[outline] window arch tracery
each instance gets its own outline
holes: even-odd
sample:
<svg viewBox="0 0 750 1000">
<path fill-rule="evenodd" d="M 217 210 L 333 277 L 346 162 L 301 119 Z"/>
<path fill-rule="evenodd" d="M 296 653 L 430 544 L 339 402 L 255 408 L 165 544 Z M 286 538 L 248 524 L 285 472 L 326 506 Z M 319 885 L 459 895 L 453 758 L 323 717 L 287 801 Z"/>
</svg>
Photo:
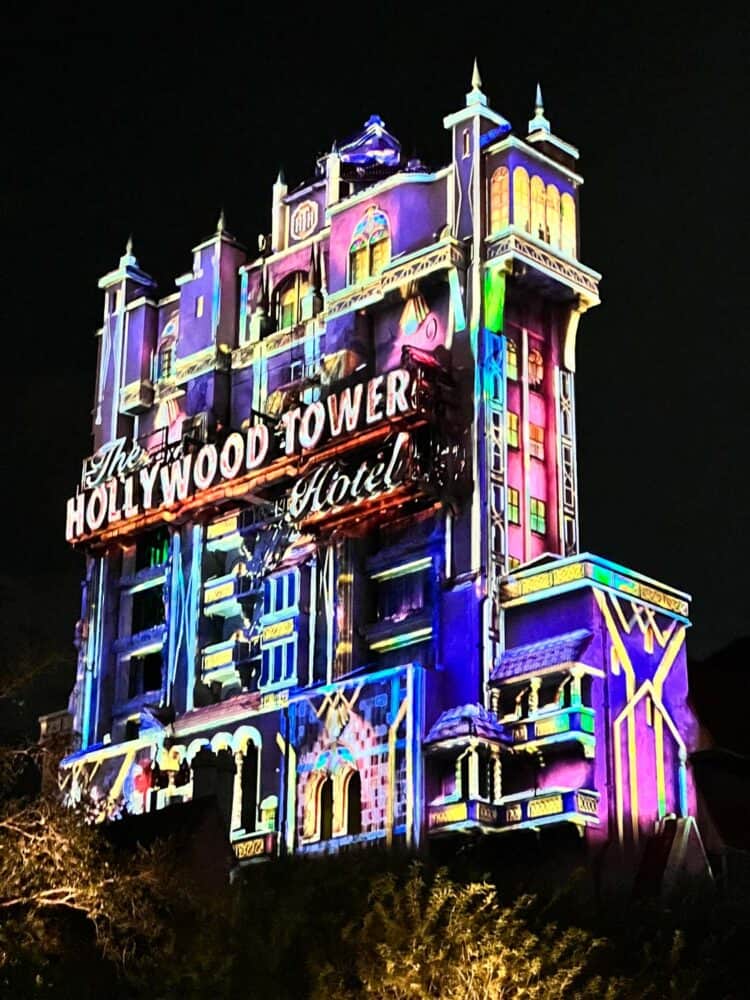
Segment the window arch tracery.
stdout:
<svg viewBox="0 0 750 1000">
<path fill-rule="evenodd" d="M 530 185 L 531 221 L 531 232 L 533 236 L 545 241 L 547 240 L 546 213 L 546 194 L 544 182 L 539 175 L 535 175 L 531 178 Z"/>
<path fill-rule="evenodd" d="M 391 241 L 389 224 L 386 213 L 372 205 L 355 227 L 349 249 L 349 278 L 351 284 L 356 284 L 380 273 L 390 260 L 391 254 Z"/>
<path fill-rule="evenodd" d="M 563 193 L 560 204 L 561 220 L 561 247 L 562 251 L 572 257 L 576 256 L 577 247 L 575 203 L 573 197 L 567 193 Z"/>
<path fill-rule="evenodd" d="M 548 184 L 546 190 L 546 221 L 548 241 L 552 247 L 559 247 L 560 243 L 560 193 L 556 186 L 552 184 Z"/>
</svg>

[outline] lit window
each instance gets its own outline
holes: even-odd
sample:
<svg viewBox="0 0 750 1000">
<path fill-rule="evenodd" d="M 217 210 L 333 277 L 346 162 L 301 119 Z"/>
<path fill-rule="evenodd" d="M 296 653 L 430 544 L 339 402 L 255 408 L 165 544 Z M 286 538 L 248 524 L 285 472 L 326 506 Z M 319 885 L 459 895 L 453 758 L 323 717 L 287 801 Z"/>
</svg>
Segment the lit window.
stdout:
<svg viewBox="0 0 750 1000">
<path fill-rule="evenodd" d="M 509 338 L 506 341 L 507 369 L 507 377 L 511 380 L 518 380 L 518 358 L 516 342 Z"/>
<path fill-rule="evenodd" d="M 464 129 L 463 134 L 463 158 L 467 158 L 470 154 L 470 133 L 468 129 Z"/>
<path fill-rule="evenodd" d="M 572 257 L 576 257 L 576 228 L 575 205 L 573 197 L 569 193 L 564 193 L 561 197 L 560 207 L 561 221 L 561 234 L 560 245 L 562 251 Z"/>
<path fill-rule="evenodd" d="M 560 243 L 560 195 L 556 186 L 548 183 L 546 191 L 546 218 L 548 241 L 554 247 L 558 247 Z"/>
<path fill-rule="evenodd" d="M 514 205 L 513 212 L 514 224 L 520 228 L 529 231 L 530 227 L 529 182 L 528 172 L 522 167 L 518 166 L 514 169 L 513 178 L 513 197 Z"/>
<path fill-rule="evenodd" d="M 507 413 L 507 439 L 509 447 L 518 448 L 519 446 L 519 415 L 513 412 L 509 411 Z"/>
<path fill-rule="evenodd" d="M 350 270 L 350 284 L 357 284 L 380 273 L 390 260 L 391 254 L 391 243 L 388 220 L 386 214 L 374 207 L 370 207 L 355 228 L 349 250 Z"/>
<path fill-rule="evenodd" d="M 541 240 L 547 240 L 546 219 L 546 191 L 544 182 L 540 176 L 535 175 L 531 178 L 530 189 L 531 215 L 531 232 L 533 236 L 537 237 Z"/>
<path fill-rule="evenodd" d="M 528 361 L 528 379 L 530 387 L 536 387 L 542 384 L 544 376 L 544 364 L 542 352 L 536 348 L 532 348 L 529 352 Z"/>
<path fill-rule="evenodd" d="M 161 379 L 168 379 L 174 376 L 174 364 L 175 346 L 173 341 L 162 343 L 159 349 L 158 362 L 158 377 Z"/>
<path fill-rule="evenodd" d="M 546 534 L 546 505 L 545 501 L 535 498 L 530 498 L 530 526 L 532 531 L 541 534 Z"/>
<path fill-rule="evenodd" d="M 544 460 L 544 427 L 534 424 L 529 424 L 529 450 L 532 457 L 542 460 Z"/>
<path fill-rule="evenodd" d="M 512 487 L 508 487 L 507 496 L 507 510 L 509 523 L 516 524 L 520 524 L 520 498 L 518 489 Z"/>
<path fill-rule="evenodd" d="M 507 227 L 509 222 L 509 170 L 505 165 L 494 171 L 490 184 L 490 233 L 496 233 Z"/>
<path fill-rule="evenodd" d="M 302 302 L 309 289 L 307 277 L 303 272 L 295 272 L 282 282 L 276 294 L 277 329 L 284 329 L 299 323 L 302 317 Z"/>
<path fill-rule="evenodd" d="M 195 301 L 195 317 L 200 319 L 203 315 L 204 309 L 204 295 L 198 295 Z"/>
</svg>

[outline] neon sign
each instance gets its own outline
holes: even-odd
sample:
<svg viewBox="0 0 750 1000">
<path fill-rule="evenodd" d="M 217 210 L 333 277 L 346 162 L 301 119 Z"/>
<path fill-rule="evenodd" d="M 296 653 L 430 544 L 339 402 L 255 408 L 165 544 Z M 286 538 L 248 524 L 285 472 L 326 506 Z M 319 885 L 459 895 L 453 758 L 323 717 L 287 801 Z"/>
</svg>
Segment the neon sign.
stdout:
<svg viewBox="0 0 750 1000">
<path fill-rule="evenodd" d="M 331 394 L 323 401 L 318 400 L 285 412 L 278 421 L 273 437 L 267 423 L 256 424 L 243 433 L 232 431 L 221 444 L 205 443 L 196 452 L 180 453 L 165 462 L 163 454 L 149 455 L 138 445 L 122 439 L 107 443 L 83 465 L 82 488 L 67 502 L 66 537 L 69 541 L 161 507 L 168 508 L 221 482 L 230 482 L 261 468 L 274 459 L 313 450 L 326 440 L 332 440 L 361 428 L 368 429 L 400 415 L 413 413 L 410 372 L 397 368 Z M 396 483 L 403 441 L 387 462 L 364 463 L 352 477 L 335 463 L 327 463 L 296 482 L 290 502 L 293 517 L 356 499 Z"/>
</svg>

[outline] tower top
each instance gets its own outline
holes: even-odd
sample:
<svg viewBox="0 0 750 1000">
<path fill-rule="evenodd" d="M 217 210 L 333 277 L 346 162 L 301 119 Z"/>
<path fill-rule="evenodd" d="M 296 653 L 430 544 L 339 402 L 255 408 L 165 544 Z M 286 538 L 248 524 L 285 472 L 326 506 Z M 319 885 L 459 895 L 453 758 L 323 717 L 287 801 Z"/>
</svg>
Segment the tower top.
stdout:
<svg viewBox="0 0 750 1000">
<path fill-rule="evenodd" d="M 466 96 L 466 106 L 479 105 L 488 106 L 488 99 L 481 89 L 482 81 L 479 71 L 477 58 L 475 56 L 473 67 L 471 82 L 471 90 Z"/>
<path fill-rule="evenodd" d="M 551 133 L 551 128 L 549 120 L 544 115 L 544 108 L 541 87 L 537 81 L 535 98 L 534 117 L 528 121 L 528 130 L 530 134 L 537 132 Z"/>
</svg>

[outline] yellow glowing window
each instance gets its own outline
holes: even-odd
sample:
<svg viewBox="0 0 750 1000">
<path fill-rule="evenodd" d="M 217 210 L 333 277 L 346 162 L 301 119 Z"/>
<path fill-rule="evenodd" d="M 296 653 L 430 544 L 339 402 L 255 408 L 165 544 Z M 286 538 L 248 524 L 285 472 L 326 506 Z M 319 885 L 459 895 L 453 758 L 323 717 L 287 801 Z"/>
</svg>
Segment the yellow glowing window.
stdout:
<svg viewBox="0 0 750 1000">
<path fill-rule="evenodd" d="M 298 324 L 302 318 L 301 312 L 303 299 L 309 288 L 308 280 L 302 272 L 296 272 L 287 279 L 278 292 L 277 305 L 277 323 L 280 330 Z"/>
<path fill-rule="evenodd" d="M 495 233 L 507 227 L 509 223 L 509 171 L 506 166 L 502 166 L 493 172 L 490 185 L 490 232 Z"/>
<path fill-rule="evenodd" d="M 531 456 L 541 460 L 544 460 L 544 427 L 534 424 L 530 424 L 529 429 L 529 449 Z"/>
<path fill-rule="evenodd" d="M 530 502 L 530 525 L 531 531 L 540 534 L 546 534 L 546 504 L 543 500 L 531 497 Z"/>
<path fill-rule="evenodd" d="M 349 272 L 351 284 L 356 284 L 376 275 L 387 265 L 391 257 L 391 243 L 388 219 L 385 213 L 371 205 L 357 225 L 352 236 L 349 252 Z"/>
<path fill-rule="evenodd" d="M 520 498 L 518 489 L 512 487 L 508 487 L 507 496 L 507 513 L 509 523 L 516 524 L 520 524 Z"/>
<path fill-rule="evenodd" d="M 560 243 L 562 251 L 572 257 L 576 256 L 576 227 L 575 204 L 573 197 L 569 193 L 564 193 L 561 197 L 560 203 L 561 221 L 561 241 Z"/>
<path fill-rule="evenodd" d="M 174 374 L 174 359 L 175 349 L 173 343 L 165 343 L 160 346 L 158 364 L 158 377 L 165 379 L 171 378 Z"/>
<path fill-rule="evenodd" d="M 386 266 L 390 259 L 390 239 L 387 234 L 371 242 L 370 246 L 371 256 L 371 274 L 376 275 Z"/>
<path fill-rule="evenodd" d="M 558 189 L 553 184 L 548 184 L 546 191 L 546 220 L 548 241 L 554 247 L 560 246 L 560 195 Z"/>
<path fill-rule="evenodd" d="M 530 227 L 529 186 L 529 179 L 527 171 L 522 166 L 518 166 L 514 169 L 513 178 L 513 212 L 514 224 L 520 228 L 529 231 Z"/>
<path fill-rule="evenodd" d="M 195 317 L 200 319 L 203 315 L 204 311 L 204 295 L 198 295 L 195 301 Z"/>
<path fill-rule="evenodd" d="M 468 129 L 463 130 L 463 158 L 467 158 L 470 154 L 470 134 Z"/>
<path fill-rule="evenodd" d="M 542 179 L 538 175 L 534 175 L 531 180 L 530 187 L 531 213 L 531 234 L 542 240 L 547 240 L 546 221 L 546 194 L 545 185 Z"/>
<path fill-rule="evenodd" d="M 536 348 L 532 348 L 529 352 L 528 361 L 528 377 L 529 385 L 533 387 L 541 386 L 544 376 L 544 363 L 541 351 Z"/>
<path fill-rule="evenodd" d="M 513 412 L 509 411 L 507 413 L 507 440 L 509 447 L 518 448 L 519 444 L 519 415 Z"/>
<path fill-rule="evenodd" d="M 352 284 L 356 284 L 368 277 L 369 271 L 369 250 L 367 244 L 363 244 L 360 246 L 352 248 L 350 256 L 350 271 L 351 269 L 350 279 Z"/>
<path fill-rule="evenodd" d="M 507 363 L 507 378 L 513 380 L 518 380 L 518 357 L 516 343 L 511 339 L 507 339 L 506 345 Z"/>
</svg>

